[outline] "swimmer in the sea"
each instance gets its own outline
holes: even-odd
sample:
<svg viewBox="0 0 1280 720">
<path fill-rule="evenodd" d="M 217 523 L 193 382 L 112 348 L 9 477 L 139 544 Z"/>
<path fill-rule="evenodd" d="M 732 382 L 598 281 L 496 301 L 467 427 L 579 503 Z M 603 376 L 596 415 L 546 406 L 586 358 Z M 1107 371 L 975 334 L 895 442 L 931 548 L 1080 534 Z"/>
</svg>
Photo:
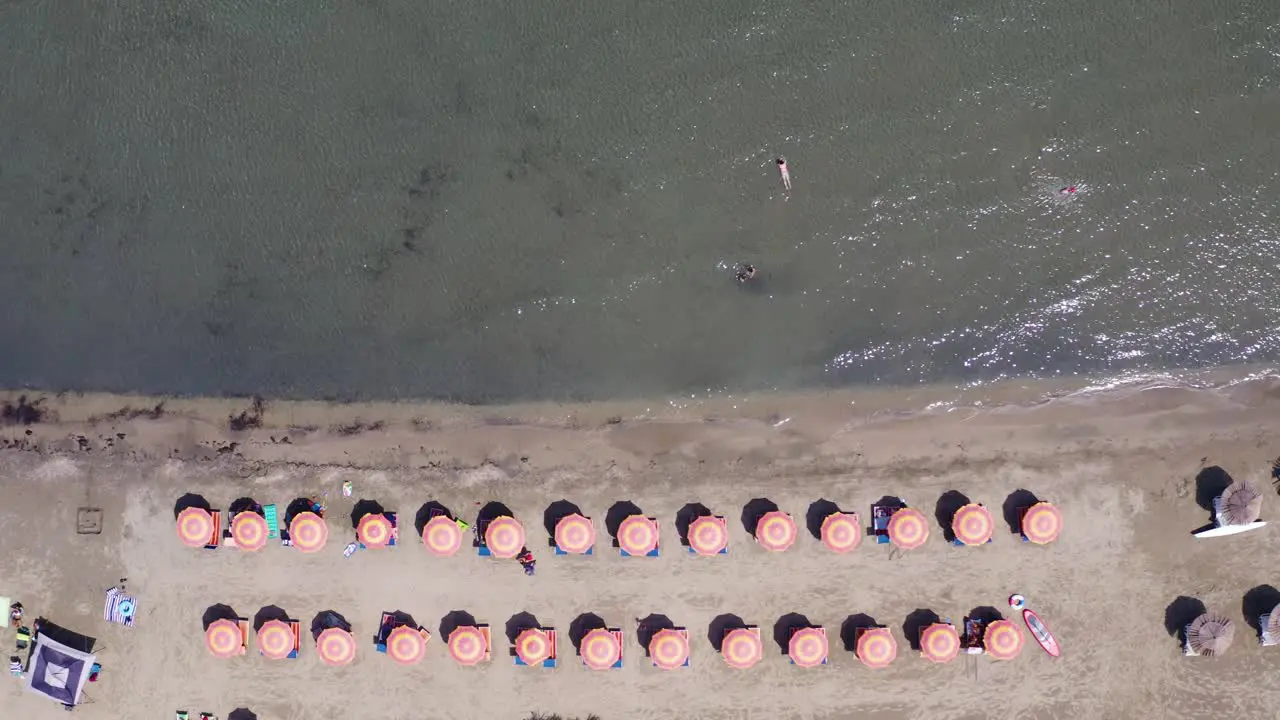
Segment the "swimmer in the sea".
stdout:
<svg viewBox="0 0 1280 720">
<path fill-rule="evenodd" d="M 736 274 L 736 278 L 740 283 L 744 283 L 754 278 L 757 272 L 756 268 L 751 264 L 741 264 Z"/>
<path fill-rule="evenodd" d="M 776 163 L 779 169 L 784 188 L 788 191 L 792 190 L 792 185 L 788 167 L 785 158 L 780 157 L 776 159 Z"/>
<path fill-rule="evenodd" d="M 1077 187 L 1073 185 L 1069 186 L 1066 186 L 1060 189 L 1060 194 L 1065 195 L 1069 195 L 1077 193 Z"/>
</svg>

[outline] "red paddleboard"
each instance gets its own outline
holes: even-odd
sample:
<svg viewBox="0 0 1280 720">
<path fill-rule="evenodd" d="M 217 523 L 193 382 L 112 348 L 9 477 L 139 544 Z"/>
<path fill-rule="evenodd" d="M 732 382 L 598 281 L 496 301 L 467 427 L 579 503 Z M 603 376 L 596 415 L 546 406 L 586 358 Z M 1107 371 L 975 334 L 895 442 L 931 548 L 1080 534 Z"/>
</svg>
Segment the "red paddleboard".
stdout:
<svg viewBox="0 0 1280 720">
<path fill-rule="evenodd" d="M 1037 615 L 1029 609 L 1023 609 L 1023 616 L 1024 621 L 1031 633 L 1046 653 L 1053 657 L 1060 657 L 1061 649 L 1056 639 Z"/>
</svg>

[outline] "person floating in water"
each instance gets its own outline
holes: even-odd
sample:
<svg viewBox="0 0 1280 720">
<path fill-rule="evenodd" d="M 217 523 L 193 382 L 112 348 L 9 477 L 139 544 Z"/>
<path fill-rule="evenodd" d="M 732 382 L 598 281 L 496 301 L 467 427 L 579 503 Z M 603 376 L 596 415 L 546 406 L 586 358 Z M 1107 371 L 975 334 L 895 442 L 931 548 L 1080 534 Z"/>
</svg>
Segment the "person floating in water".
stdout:
<svg viewBox="0 0 1280 720">
<path fill-rule="evenodd" d="M 792 189 L 792 185 L 788 167 L 785 158 L 781 157 L 777 157 L 776 162 L 779 169 L 783 185 L 785 190 L 789 191 Z"/>
<path fill-rule="evenodd" d="M 744 283 L 754 278 L 757 274 L 757 270 L 753 264 L 740 264 L 736 274 L 736 278 L 740 283 Z"/>
<path fill-rule="evenodd" d="M 1066 186 L 1060 189 L 1060 194 L 1065 195 L 1071 195 L 1077 193 L 1077 188 L 1074 184 L 1069 186 Z"/>
</svg>

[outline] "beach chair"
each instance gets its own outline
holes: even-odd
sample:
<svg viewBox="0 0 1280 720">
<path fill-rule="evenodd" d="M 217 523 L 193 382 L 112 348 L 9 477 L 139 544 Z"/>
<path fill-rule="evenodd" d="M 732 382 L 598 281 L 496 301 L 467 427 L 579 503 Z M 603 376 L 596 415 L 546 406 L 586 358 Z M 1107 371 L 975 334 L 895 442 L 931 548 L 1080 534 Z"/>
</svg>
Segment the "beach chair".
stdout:
<svg viewBox="0 0 1280 720">
<path fill-rule="evenodd" d="M 687 643 L 689 640 L 689 633 L 687 628 L 680 627 L 672 628 L 672 630 L 683 636 Z M 690 657 L 687 656 L 684 661 L 681 667 L 690 667 Z M 655 662 L 654 664 L 655 668 L 657 666 Z"/>
<path fill-rule="evenodd" d="M 486 624 L 481 624 L 476 626 L 483 637 L 485 643 L 484 662 L 489 662 L 491 659 L 491 654 L 492 646 L 490 625 Z"/>
<path fill-rule="evenodd" d="M 491 557 L 491 553 L 487 546 L 485 539 L 485 535 L 490 519 L 478 520 L 475 526 L 475 536 L 472 544 L 477 548 L 478 556 L 483 557 Z"/>
<path fill-rule="evenodd" d="M 617 661 L 612 667 L 614 669 L 621 669 L 623 666 L 623 660 L 625 649 L 624 634 L 622 628 L 609 628 L 608 631 L 614 635 L 618 642 L 619 648 L 619 657 Z"/>
<path fill-rule="evenodd" d="M 249 630 L 249 622 L 247 618 L 237 618 L 236 623 L 241 635 L 241 641 L 242 645 L 241 654 L 247 653 L 247 645 Z"/>
<path fill-rule="evenodd" d="M 24 650 L 28 648 L 32 639 L 32 634 L 30 629 L 24 625 L 17 628 L 15 641 L 17 650 Z"/>
<path fill-rule="evenodd" d="M 987 623 L 979 619 L 966 617 L 963 620 L 963 631 L 960 636 L 960 643 L 962 651 L 966 654 L 985 654 L 985 648 L 983 644 L 983 639 Z"/>
<path fill-rule="evenodd" d="M 659 543 L 655 545 L 654 549 L 645 554 L 646 557 L 660 557 L 660 539 Z M 619 552 L 622 557 L 633 557 L 633 555 L 625 550 L 619 547 Z M 657 523 L 657 519 L 649 516 L 648 520 L 656 525 Z M 614 543 L 615 547 L 619 546 L 618 542 L 615 538 Z"/>
<path fill-rule="evenodd" d="M 697 551 L 691 547 L 687 538 L 683 538 L 681 542 L 688 550 L 689 554 L 697 554 Z M 727 529 L 727 522 L 725 517 L 717 515 L 718 516 L 713 516 L 715 520 Z M 726 546 L 720 550 L 717 554 L 727 554 L 727 543 Z"/>
<path fill-rule="evenodd" d="M 879 505 L 872 505 L 870 514 L 872 523 L 869 533 L 874 536 L 877 544 L 888 544 L 890 540 L 888 532 L 888 527 L 890 519 L 894 513 L 903 506 Z"/>
<path fill-rule="evenodd" d="M 264 517 L 266 521 L 268 529 L 268 539 L 276 539 L 280 537 L 279 519 L 277 507 L 274 503 L 263 506 Z"/>
<path fill-rule="evenodd" d="M 550 653 L 549 657 L 541 662 L 541 666 L 545 668 L 553 668 L 557 667 L 558 663 L 556 632 L 554 628 L 543 627 L 539 629 L 547 635 Z M 515 666 L 527 666 L 527 663 L 520 659 L 513 646 L 510 651 L 514 659 Z"/>
<path fill-rule="evenodd" d="M 384 514 L 391 526 L 391 535 L 388 544 L 389 547 L 393 547 L 397 545 L 398 535 L 398 513 L 394 512 L 386 512 Z"/>
<path fill-rule="evenodd" d="M 811 629 L 811 628 L 792 627 L 790 630 L 789 637 L 793 636 L 802 629 Z M 826 634 L 826 628 L 819 626 L 817 627 L 813 627 L 812 629 L 817 629 L 825 638 Z M 821 664 L 826 666 L 829 662 L 829 651 L 828 655 L 824 657 Z M 795 665 L 795 660 L 789 657 L 789 663 Z M 790 655 L 790 652 L 784 652 L 784 654 Z M 758 628 L 756 632 L 758 633 Z"/>
<path fill-rule="evenodd" d="M 1280 644 L 1280 638 L 1272 634 L 1268 629 L 1270 621 L 1271 613 L 1264 613 L 1259 616 L 1259 640 L 1261 645 L 1266 646 L 1272 646 Z"/>
<path fill-rule="evenodd" d="M 213 523 L 213 528 L 212 535 L 208 543 L 203 548 L 215 551 L 219 546 L 223 537 L 223 529 L 222 524 L 223 514 L 221 510 L 211 510 L 210 513 Z M 227 535 L 229 538 L 229 530 L 227 530 Z"/>
</svg>

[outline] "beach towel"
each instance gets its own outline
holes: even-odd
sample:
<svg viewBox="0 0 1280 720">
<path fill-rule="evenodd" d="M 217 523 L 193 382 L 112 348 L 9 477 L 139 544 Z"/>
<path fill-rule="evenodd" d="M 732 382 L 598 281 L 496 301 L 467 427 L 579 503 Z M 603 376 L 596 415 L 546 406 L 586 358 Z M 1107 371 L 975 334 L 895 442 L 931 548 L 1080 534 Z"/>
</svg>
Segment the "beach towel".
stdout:
<svg viewBox="0 0 1280 720">
<path fill-rule="evenodd" d="M 279 536 L 279 522 L 277 506 L 274 504 L 268 504 L 263 507 L 264 518 L 267 522 L 269 539 L 277 539 Z"/>
<path fill-rule="evenodd" d="M 3 611 L 0 615 L 0 628 L 5 628 L 9 627 L 9 609 L 11 606 L 11 599 L 0 595 L 0 607 Z"/>
<path fill-rule="evenodd" d="M 104 619 L 109 622 L 123 625 L 129 627 L 133 627 L 136 615 L 137 607 L 136 598 L 126 594 L 122 588 L 114 587 L 106 591 L 106 599 L 104 607 Z"/>
</svg>

